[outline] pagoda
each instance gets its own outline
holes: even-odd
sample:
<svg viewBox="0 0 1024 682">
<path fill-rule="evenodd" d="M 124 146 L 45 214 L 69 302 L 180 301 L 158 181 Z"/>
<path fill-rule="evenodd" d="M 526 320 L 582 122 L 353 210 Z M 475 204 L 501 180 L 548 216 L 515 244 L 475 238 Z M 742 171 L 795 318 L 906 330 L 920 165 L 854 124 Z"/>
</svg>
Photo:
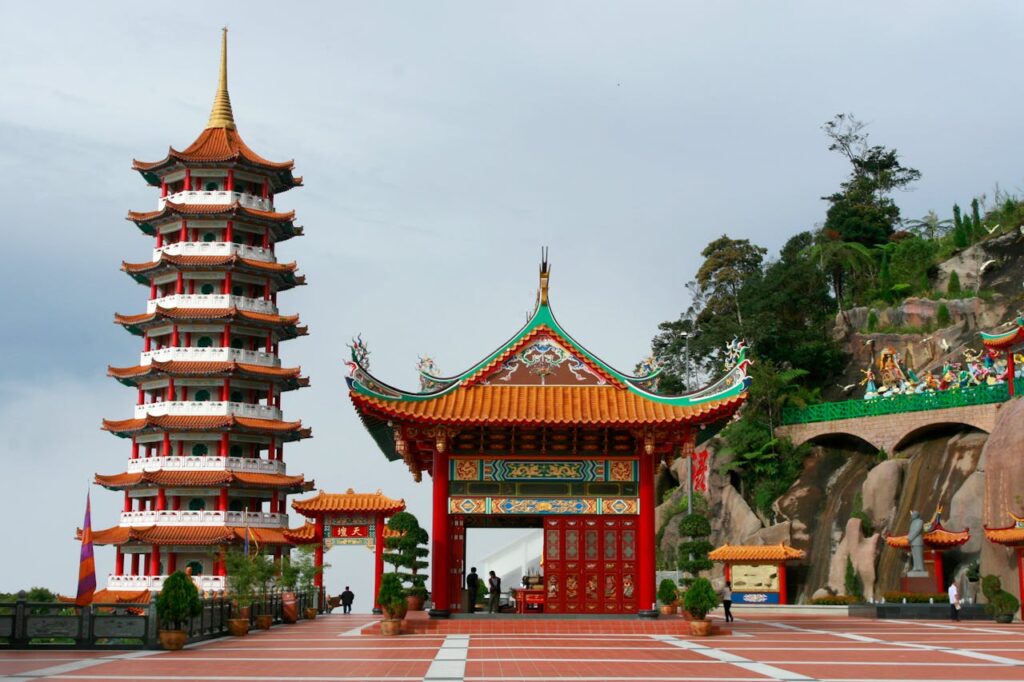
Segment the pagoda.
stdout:
<svg viewBox="0 0 1024 682">
<path fill-rule="evenodd" d="M 549 302 L 549 268 L 545 257 L 541 262 L 538 301 L 527 323 L 510 339 L 473 366 L 455 376 L 441 376 L 430 359 L 420 360 L 420 391 L 407 391 L 392 387 L 370 374 L 367 347 L 358 339 L 353 345 L 348 382 L 350 398 L 371 436 L 388 459 L 403 461 L 416 481 L 430 473 L 433 499 L 430 567 L 433 616 L 443 617 L 462 608 L 458 599 L 466 574 L 466 528 L 510 527 L 543 528 L 543 593 L 537 603 L 547 613 L 632 613 L 655 616 L 655 473 L 659 462 L 693 454 L 699 430 L 730 418 L 746 399 L 749 381 L 743 343 L 731 345 L 726 375 L 707 388 L 681 396 L 665 396 L 652 391 L 660 369 L 650 360 L 641 376 L 632 376 L 612 368 L 568 334 L 556 320 Z"/>
<path fill-rule="evenodd" d="M 109 375 L 138 391 L 132 418 L 103 421 L 103 429 L 131 442 L 131 454 L 124 472 L 94 477 L 99 486 L 124 492 L 124 505 L 118 525 L 94 532 L 94 544 L 116 546 L 116 567 L 98 601 L 144 598 L 175 570 L 188 570 L 201 590 L 215 592 L 224 589 L 226 572 L 223 557 L 227 547 L 247 544 L 278 559 L 287 545 L 287 495 L 312 490 L 313 482 L 286 472 L 284 445 L 312 435 L 300 422 L 283 419 L 282 394 L 309 385 L 299 368 L 281 367 L 279 343 L 307 333 L 296 315 L 281 315 L 277 306 L 278 293 L 306 283 L 294 264 L 277 262 L 277 244 L 302 233 L 292 213 L 275 210 L 275 195 L 303 184 L 292 172 L 294 162 L 271 162 L 252 151 L 240 137 L 235 124 L 227 86 L 227 29 L 222 36 L 219 81 L 207 127 L 191 145 L 156 162 L 133 161 L 133 169 L 160 192 L 155 211 L 129 212 L 128 219 L 155 242 L 149 261 L 123 264 L 123 270 L 149 291 L 144 313 L 115 316 L 115 322 L 142 339 L 142 354 L 136 366 L 109 368 Z"/>
</svg>

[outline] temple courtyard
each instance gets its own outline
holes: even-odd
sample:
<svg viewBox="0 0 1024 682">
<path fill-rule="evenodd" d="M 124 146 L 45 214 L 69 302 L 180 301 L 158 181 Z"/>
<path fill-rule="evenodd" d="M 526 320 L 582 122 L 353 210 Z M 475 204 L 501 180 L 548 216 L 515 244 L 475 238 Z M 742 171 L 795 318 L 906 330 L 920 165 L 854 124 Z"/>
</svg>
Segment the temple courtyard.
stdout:
<svg viewBox="0 0 1024 682">
<path fill-rule="evenodd" d="M 478 617 L 413 623 L 418 633 L 389 638 L 375 634 L 376 618 L 363 615 L 331 615 L 238 638 L 228 637 L 200 643 L 180 652 L 0 651 L 0 677 L 18 680 L 496 680 L 725 680 L 759 682 L 765 680 L 1024 680 L 1024 629 L 987 622 L 891 621 L 848 618 L 841 615 L 808 615 L 747 612 L 730 625 L 730 632 L 707 638 L 691 638 L 682 619 L 532 620 Z"/>
</svg>

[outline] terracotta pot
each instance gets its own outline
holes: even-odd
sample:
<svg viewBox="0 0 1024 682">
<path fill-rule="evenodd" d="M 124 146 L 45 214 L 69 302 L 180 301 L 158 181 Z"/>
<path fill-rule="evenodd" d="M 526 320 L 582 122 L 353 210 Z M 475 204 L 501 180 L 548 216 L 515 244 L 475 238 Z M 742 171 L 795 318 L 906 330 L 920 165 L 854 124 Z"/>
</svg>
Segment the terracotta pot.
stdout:
<svg viewBox="0 0 1024 682">
<path fill-rule="evenodd" d="M 272 626 L 273 622 L 273 616 L 269 614 L 262 614 L 257 616 L 255 620 L 256 624 L 256 627 L 260 629 L 267 630 Z"/>
<path fill-rule="evenodd" d="M 400 621 L 404 619 L 408 611 L 408 604 L 403 604 L 393 608 L 382 608 L 383 613 L 387 619 Z"/>
<path fill-rule="evenodd" d="M 711 622 L 705 619 L 701 620 L 694 619 L 689 622 L 691 635 L 694 636 L 698 636 L 702 637 L 709 636 L 711 632 Z"/>
<path fill-rule="evenodd" d="M 662 605 L 660 608 L 660 613 L 663 615 L 672 615 L 676 614 L 677 610 L 677 605 L 673 604 L 668 605 Z"/>
<path fill-rule="evenodd" d="M 304 615 L 306 619 L 312 620 L 316 618 L 317 614 L 317 609 L 313 607 L 307 607 L 304 611 Z"/>
<path fill-rule="evenodd" d="M 401 634 L 401 620 L 393 619 L 386 619 L 381 621 L 381 634 L 383 635 L 392 636 Z"/>
<path fill-rule="evenodd" d="M 229 633 L 233 636 L 246 636 L 249 630 L 249 620 L 246 618 L 232 618 L 227 621 Z"/>
<path fill-rule="evenodd" d="M 251 613 L 251 606 L 244 606 L 240 607 L 235 604 L 235 608 L 232 609 L 232 613 L 238 615 L 235 615 L 236 618 L 249 620 Z"/>
<path fill-rule="evenodd" d="M 165 650 L 172 650 L 174 651 L 181 650 L 188 641 L 188 633 L 183 630 L 159 630 L 159 639 L 162 646 Z"/>
<path fill-rule="evenodd" d="M 407 607 L 408 611 L 422 611 L 424 607 L 425 597 L 416 595 L 408 595 L 406 598 Z"/>
<path fill-rule="evenodd" d="M 994 620 L 996 623 L 1007 624 L 1011 623 L 1013 620 L 1013 614 L 1002 614 L 994 616 Z"/>
</svg>

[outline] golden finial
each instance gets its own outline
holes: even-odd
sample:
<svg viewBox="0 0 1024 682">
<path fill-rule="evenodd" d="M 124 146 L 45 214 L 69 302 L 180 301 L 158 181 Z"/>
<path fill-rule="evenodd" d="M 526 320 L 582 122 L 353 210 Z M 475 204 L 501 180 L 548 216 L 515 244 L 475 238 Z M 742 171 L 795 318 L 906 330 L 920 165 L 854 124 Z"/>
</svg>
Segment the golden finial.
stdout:
<svg viewBox="0 0 1024 682">
<path fill-rule="evenodd" d="M 223 27 L 222 32 L 221 59 L 218 86 L 210 116 L 206 128 L 223 128 L 231 130 L 236 129 L 227 84 L 227 27 Z"/>
<path fill-rule="evenodd" d="M 548 260 L 548 247 L 542 247 L 542 259 L 540 267 L 540 290 L 539 297 L 541 306 L 548 306 L 548 287 L 550 271 Z"/>
</svg>

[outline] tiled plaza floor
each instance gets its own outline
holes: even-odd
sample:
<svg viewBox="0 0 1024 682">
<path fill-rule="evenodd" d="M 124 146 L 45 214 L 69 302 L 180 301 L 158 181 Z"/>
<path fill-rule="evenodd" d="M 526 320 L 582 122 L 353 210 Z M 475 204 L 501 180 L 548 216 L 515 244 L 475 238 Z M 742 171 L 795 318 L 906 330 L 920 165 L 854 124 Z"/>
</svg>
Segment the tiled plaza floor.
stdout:
<svg viewBox="0 0 1024 682">
<path fill-rule="evenodd" d="M 375 621 L 371 616 L 328 616 L 238 638 L 222 638 L 177 652 L 0 652 L 0 678 L 20 680 L 193 680 L 270 681 L 436 680 L 509 681 L 574 680 L 580 681 L 659 680 L 761 682 L 767 680 L 791 681 L 982 680 L 1024 680 L 1024 626 L 975 622 L 873 621 L 832 616 L 766 615 L 737 619 L 730 633 L 700 640 L 689 637 L 686 623 L 677 618 L 647 622 L 631 620 L 577 621 L 455 620 L 438 623 L 430 633 L 388 637 L 373 634 Z"/>
</svg>

